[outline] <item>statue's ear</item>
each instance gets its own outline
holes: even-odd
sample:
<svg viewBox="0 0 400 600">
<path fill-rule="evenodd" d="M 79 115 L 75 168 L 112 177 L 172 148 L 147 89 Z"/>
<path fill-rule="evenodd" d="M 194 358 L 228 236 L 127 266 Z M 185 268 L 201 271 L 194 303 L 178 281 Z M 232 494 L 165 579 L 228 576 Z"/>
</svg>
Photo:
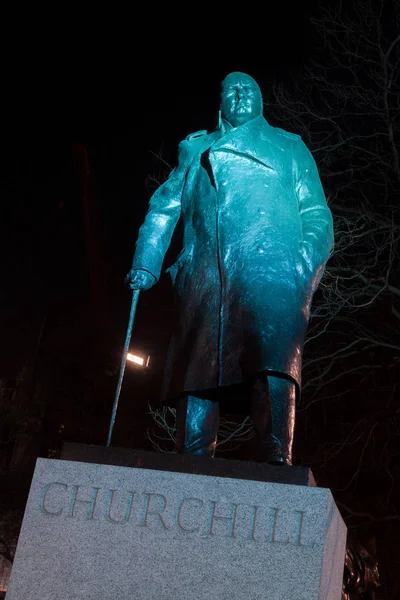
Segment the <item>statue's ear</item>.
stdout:
<svg viewBox="0 0 400 600">
<path fill-rule="evenodd" d="M 221 129 L 222 124 L 221 117 L 221 110 L 219 110 L 218 113 L 218 121 L 217 125 L 218 129 Z"/>
</svg>

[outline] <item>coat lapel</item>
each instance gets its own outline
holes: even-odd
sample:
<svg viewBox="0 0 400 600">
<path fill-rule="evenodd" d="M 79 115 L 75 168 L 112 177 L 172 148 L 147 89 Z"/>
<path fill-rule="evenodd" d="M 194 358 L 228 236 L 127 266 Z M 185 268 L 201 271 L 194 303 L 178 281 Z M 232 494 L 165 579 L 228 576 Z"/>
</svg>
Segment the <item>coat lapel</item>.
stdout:
<svg viewBox="0 0 400 600">
<path fill-rule="evenodd" d="M 223 151 L 232 153 L 243 156 L 260 163 L 269 169 L 274 170 L 278 170 L 280 162 L 275 149 L 276 145 L 274 130 L 262 115 L 237 128 L 230 131 L 212 143 L 210 149 L 211 152 Z"/>
</svg>

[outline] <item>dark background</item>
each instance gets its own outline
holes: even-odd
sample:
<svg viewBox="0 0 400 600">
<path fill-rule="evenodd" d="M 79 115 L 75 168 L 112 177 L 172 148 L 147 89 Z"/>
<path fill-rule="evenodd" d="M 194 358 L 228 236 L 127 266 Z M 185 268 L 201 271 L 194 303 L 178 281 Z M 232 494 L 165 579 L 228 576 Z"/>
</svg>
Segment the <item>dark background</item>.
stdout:
<svg viewBox="0 0 400 600">
<path fill-rule="evenodd" d="M 41 13 L 38 8 L 12 15 L 4 8 L 1 71 L 2 92 L 0 214 L 1 285 L 0 290 L 0 375 L 3 403 L 0 413 L 1 507 L 17 506 L 22 512 L 36 456 L 58 456 L 64 440 L 105 445 L 129 314 L 131 293 L 123 280 L 130 267 L 136 237 L 152 191 L 176 162 L 178 142 L 191 132 L 216 127 L 220 81 L 231 71 L 244 71 L 258 80 L 266 103 L 264 115 L 273 125 L 286 126 L 267 110 L 272 83 L 290 86 L 309 59 L 325 60 L 318 33 L 309 19 L 324 7 L 341 5 L 332 1 L 294 3 L 284 0 L 273 5 L 226 5 L 222 8 L 191 5 L 177 9 L 157 5 L 96 8 L 66 7 Z M 379 556 L 386 589 L 399 590 L 398 565 L 398 490 L 394 482 L 398 462 L 393 449 L 399 434 L 396 418 L 396 336 L 393 332 L 393 348 L 369 352 L 373 364 L 379 351 L 386 366 L 364 382 L 356 371 L 331 386 L 331 402 L 314 405 L 306 415 L 299 411 L 294 460 L 311 466 L 320 484 L 331 488 L 352 534 Z M 157 406 L 171 321 L 172 297 L 168 276 L 164 274 L 156 287 L 140 296 L 131 348 L 152 355 L 148 370 L 127 366 L 112 444 L 153 450 L 147 431 L 155 426 L 147 405 Z M 378 334 L 391 308 L 385 299 L 373 313 L 366 312 L 359 322 L 370 322 Z M 331 348 L 350 332 L 348 321 L 330 339 Z M 179 250 L 179 230 L 165 259 L 165 269 Z M 229 456 L 251 458 L 251 447 L 231 448 Z M 352 367 L 366 364 L 365 355 L 342 360 Z M 369 431 L 376 426 L 377 441 L 370 445 Z M 380 194 L 372 193 L 370 199 L 378 211 Z M 377 455 L 387 448 L 383 464 Z M 287 129 L 300 134 L 295 125 Z M 10 516 L 18 524 L 18 513 Z"/>
</svg>

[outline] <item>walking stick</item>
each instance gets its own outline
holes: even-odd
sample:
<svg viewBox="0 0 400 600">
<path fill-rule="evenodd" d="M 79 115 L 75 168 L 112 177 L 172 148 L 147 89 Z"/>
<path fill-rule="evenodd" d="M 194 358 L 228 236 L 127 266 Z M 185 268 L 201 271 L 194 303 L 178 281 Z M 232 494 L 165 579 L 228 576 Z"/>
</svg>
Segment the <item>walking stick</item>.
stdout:
<svg viewBox="0 0 400 600">
<path fill-rule="evenodd" d="M 128 327 L 125 342 L 124 350 L 121 365 L 118 383 L 114 402 L 109 430 L 107 443 L 107 447 L 110 447 L 112 434 L 114 426 L 121 388 L 124 375 L 129 347 L 132 331 L 135 314 L 139 296 L 139 290 L 134 290 L 133 293 Z"/>
</svg>

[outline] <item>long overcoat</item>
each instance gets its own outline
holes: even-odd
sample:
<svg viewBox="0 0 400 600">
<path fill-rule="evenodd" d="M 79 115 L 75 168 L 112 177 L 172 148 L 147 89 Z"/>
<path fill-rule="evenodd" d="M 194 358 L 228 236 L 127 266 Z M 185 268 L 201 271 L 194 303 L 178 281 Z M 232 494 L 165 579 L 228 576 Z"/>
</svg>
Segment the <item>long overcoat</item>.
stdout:
<svg viewBox="0 0 400 600">
<path fill-rule="evenodd" d="M 153 194 L 145 220 L 139 232 L 132 269 L 145 269 L 159 279 L 165 254 L 179 218 L 183 219 L 183 248 L 175 264 L 169 269 L 175 289 L 178 309 L 168 360 L 166 398 L 173 398 L 184 392 L 212 389 L 242 382 L 265 370 L 291 377 L 300 387 L 302 352 L 312 299 L 333 245 L 332 216 L 327 204 L 314 159 L 300 137 L 269 125 L 262 115 L 229 132 L 199 132 L 188 137 L 179 145 L 179 162 L 167 181 Z"/>
</svg>

